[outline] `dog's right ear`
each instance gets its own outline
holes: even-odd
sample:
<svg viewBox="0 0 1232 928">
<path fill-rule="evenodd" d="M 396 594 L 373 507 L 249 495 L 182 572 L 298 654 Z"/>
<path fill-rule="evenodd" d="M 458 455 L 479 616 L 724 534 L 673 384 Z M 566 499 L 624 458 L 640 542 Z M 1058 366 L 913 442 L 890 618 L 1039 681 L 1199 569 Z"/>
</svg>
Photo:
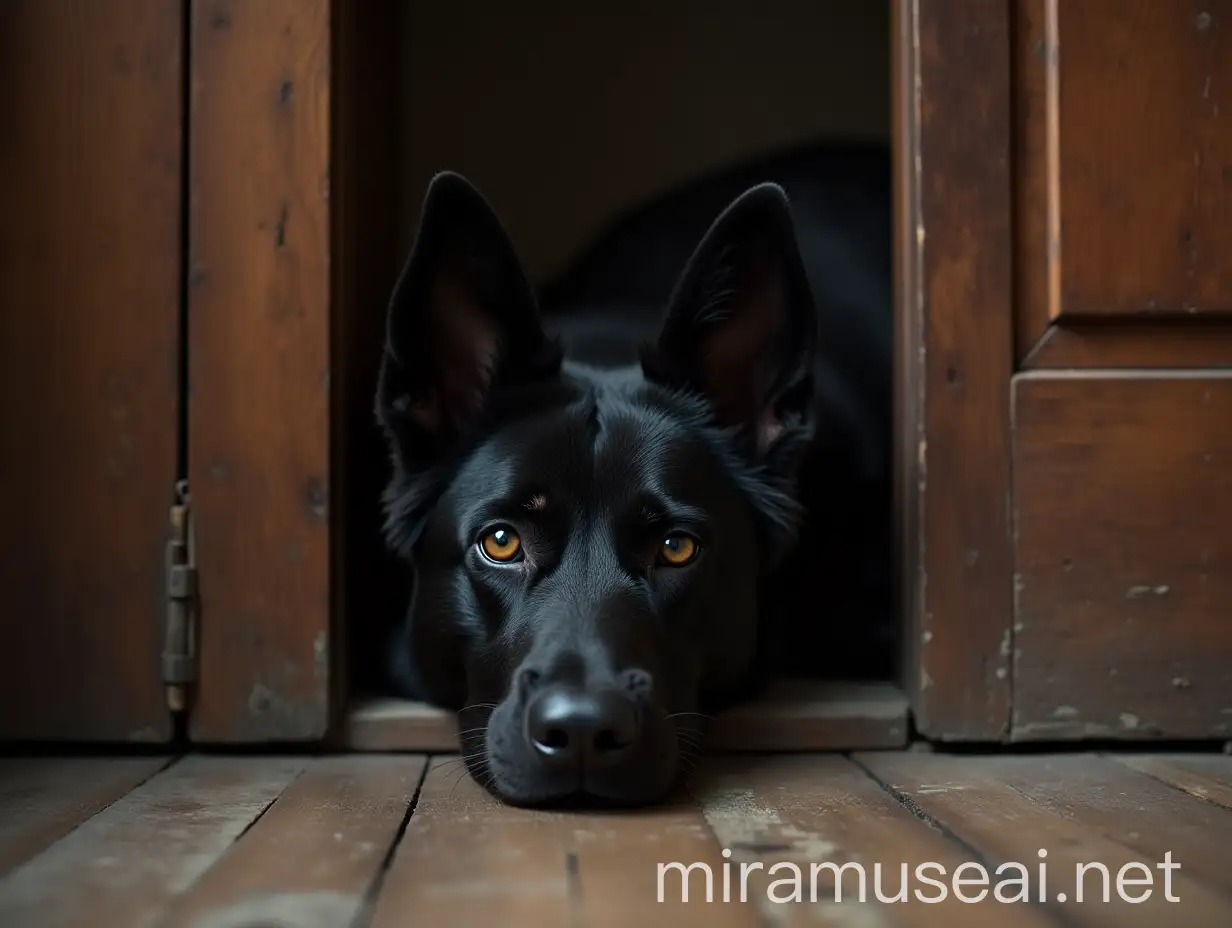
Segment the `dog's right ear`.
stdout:
<svg viewBox="0 0 1232 928">
<path fill-rule="evenodd" d="M 482 412 L 490 391 L 499 384 L 520 383 L 554 375 L 560 368 L 560 351 L 544 334 L 531 285 L 501 223 L 482 195 L 462 176 L 444 172 L 433 179 L 426 194 L 415 242 L 394 290 L 388 310 L 386 345 L 378 381 L 376 412 L 403 470 L 413 473 L 441 455 Z"/>
</svg>

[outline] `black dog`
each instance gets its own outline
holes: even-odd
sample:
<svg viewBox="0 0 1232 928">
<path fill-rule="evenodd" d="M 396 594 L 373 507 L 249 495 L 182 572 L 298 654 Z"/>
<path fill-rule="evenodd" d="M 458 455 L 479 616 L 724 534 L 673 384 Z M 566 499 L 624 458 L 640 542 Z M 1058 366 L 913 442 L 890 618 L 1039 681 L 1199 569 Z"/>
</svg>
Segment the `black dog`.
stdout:
<svg viewBox="0 0 1232 928">
<path fill-rule="evenodd" d="M 500 223 L 481 195 L 457 174 L 439 174 L 428 189 L 416 242 L 392 296 L 376 412 L 392 449 L 394 476 L 384 496 L 387 543 L 413 570 L 413 597 L 394 649 L 403 692 L 460 711 L 461 746 L 472 775 L 506 802 L 540 804 L 584 795 L 624 803 L 654 802 L 672 788 L 684 760 L 699 750 L 707 713 L 749 694 L 771 669 L 809 670 L 882 658 L 889 610 L 890 310 L 888 171 L 884 159 L 857 154 L 804 157 L 759 169 L 772 177 L 792 174 L 816 225 L 801 225 L 808 270 L 783 185 L 753 184 L 720 212 L 686 261 L 671 254 L 709 199 L 741 178 L 738 171 L 685 194 L 654 211 L 616 231 L 565 280 L 548 290 L 544 314 Z M 683 268 L 669 294 L 663 287 L 663 268 Z"/>
</svg>

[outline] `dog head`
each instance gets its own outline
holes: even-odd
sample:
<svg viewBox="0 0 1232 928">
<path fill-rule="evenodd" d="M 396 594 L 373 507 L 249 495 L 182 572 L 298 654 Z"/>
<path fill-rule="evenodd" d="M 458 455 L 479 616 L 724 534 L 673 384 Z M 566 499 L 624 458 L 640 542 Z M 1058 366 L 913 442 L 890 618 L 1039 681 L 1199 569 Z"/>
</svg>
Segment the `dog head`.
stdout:
<svg viewBox="0 0 1232 928">
<path fill-rule="evenodd" d="M 649 803 L 664 796 L 701 745 L 706 710 L 749 682 L 758 649 L 758 585 L 793 540 L 799 515 L 792 472 L 812 432 L 812 365 L 818 325 L 786 198 L 773 184 L 750 188 L 717 218 L 680 274 L 656 339 L 642 348 L 641 363 L 624 370 L 598 370 L 570 362 L 542 326 L 533 291 L 502 225 L 481 195 L 457 174 L 441 174 L 428 189 L 416 241 L 392 296 L 376 411 L 391 448 L 394 473 L 384 498 L 387 542 L 413 569 L 408 641 L 420 676 L 435 701 L 459 710 L 461 749 L 476 780 L 514 804 L 542 804 L 583 795 L 623 803 Z"/>
</svg>

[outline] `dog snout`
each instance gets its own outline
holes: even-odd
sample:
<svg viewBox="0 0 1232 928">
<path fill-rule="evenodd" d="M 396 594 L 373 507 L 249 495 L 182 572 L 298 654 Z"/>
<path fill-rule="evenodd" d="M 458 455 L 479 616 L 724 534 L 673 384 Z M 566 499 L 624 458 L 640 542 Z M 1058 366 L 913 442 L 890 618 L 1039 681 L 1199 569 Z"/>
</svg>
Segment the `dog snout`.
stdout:
<svg viewBox="0 0 1232 928">
<path fill-rule="evenodd" d="M 535 693 L 526 706 L 525 733 L 531 747 L 541 761 L 561 768 L 583 770 L 596 770 L 616 764 L 636 745 L 641 732 L 641 710 L 627 694 L 613 688 L 592 692 L 565 685 L 547 686 Z"/>
</svg>

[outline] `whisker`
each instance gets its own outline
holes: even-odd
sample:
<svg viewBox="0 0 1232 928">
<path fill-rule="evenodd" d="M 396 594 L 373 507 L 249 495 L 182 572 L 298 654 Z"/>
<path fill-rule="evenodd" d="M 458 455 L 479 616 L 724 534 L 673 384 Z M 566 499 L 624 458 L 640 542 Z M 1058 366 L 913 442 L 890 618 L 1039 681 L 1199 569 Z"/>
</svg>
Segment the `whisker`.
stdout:
<svg viewBox="0 0 1232 928">
<path fill-rule="evenodd" d="M 461 771 L 459 776 L 454 781 L 449 794 L 451 800 L 457 788 L 471 773 L 468 767 L 464 766 Z"/>
<path fill-rule="evenodd" d="M 474 709 L 495 709 L 498 705 L 495 703 L 476 703 L 465 706 L 458 710 L 458 713 Z"/>
<path fill-rule="evenodd" d="M 458 786 L 466 777 L 471 772 L 469 764 L 483 756 L 483 748 L 467 753 L 454 760 L 462 765 L 458 769 L 459 775 L 454 781 L 449 794 L 451 800 Z"/>
<path fill-rule="evenodd" d="M 669 720 L 682 717 L 695 717 L 713 721 L 715 717 L 703 713 L 693 712 L 675 712 L 667 715 L 665 718 Z"/>
</svg>

